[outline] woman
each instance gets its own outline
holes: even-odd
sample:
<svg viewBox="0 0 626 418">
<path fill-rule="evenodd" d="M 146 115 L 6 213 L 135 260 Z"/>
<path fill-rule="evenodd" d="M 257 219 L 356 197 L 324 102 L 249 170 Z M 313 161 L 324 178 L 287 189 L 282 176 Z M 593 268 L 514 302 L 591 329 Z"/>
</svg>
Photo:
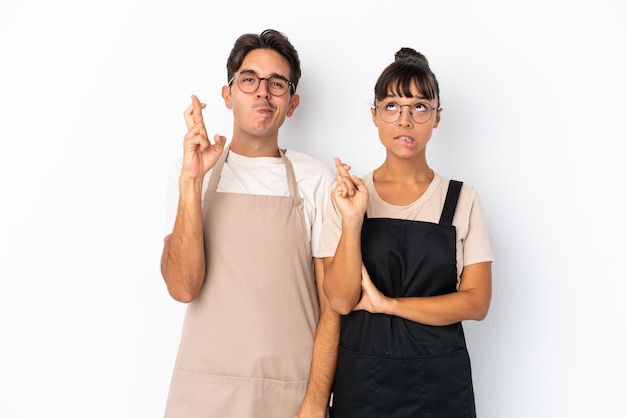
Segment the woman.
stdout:
<svg viewBox="0 0 626 418">
<path fill-rule="evenodd" d="M 382 72 L 375 86 L 375 104 L 371 110 L 373 122 L 386 149 L 386 157 L 382 165 L 361 179 L 349 173 L 350 166 L 336 158 L 337 184 L 325 217 L 322 242 L 325 270 L 324 290 L 333 310 L 342 315 L 339 355 L 333 391 L 332 417 L 430 417 L 462 418 L 476 416 L 470 364 L 461 322 L 465 320 L 483 320 L 487 314 L 491 297 L 491 250 L 482 207 L 474 187 L 441 177 L 427 164 L 426 147 L 441 118 L 438 82 L 423 55 L 410 48 L 402 48 L 396 53 L 395 60 Z"/>
</svg>

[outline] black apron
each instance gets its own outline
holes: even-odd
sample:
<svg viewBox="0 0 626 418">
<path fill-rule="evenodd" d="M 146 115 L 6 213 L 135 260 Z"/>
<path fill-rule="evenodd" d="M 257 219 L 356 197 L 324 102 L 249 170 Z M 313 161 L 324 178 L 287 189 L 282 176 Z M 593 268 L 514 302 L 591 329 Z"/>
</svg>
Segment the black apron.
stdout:
<svg viewBox="0 0 626 418">
<path fill-rule="evenodd" d="M 461 322 L 446 326 L 431 326 L 384 314 L 372 314 L 366 311 L 354 311 L 341 317 L 341 327 L 338 364 L 333 390 L 334 395 L 331 416 L 337 418 L 385 417 L 475 418 L 475 407 L 470 363 Z M 361 238 L 363 261 L 375 286 L 388 297 L 433 296 L 457 292 L 456 249 L 456 231 L 452 221 L 462 183 L 454 180 L 450 183 L 439 223 L 383 218 L 364 219 Z"/>
</svg>

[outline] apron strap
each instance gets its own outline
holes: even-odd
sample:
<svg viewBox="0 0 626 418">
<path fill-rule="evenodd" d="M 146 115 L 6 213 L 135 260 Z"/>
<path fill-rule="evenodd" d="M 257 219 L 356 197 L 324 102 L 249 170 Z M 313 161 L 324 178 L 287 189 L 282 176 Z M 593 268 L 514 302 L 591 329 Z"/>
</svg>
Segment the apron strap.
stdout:
<svg viewBox="0 0 626 418">
<path fill-rule="evenodd" d="M 207 188 L 207 191 L 212 192 L 216 191 L 220 176 L 230 148 L 230 143 L 225 146 L 225 147 L 220 157 L 213 168 L 211 174 Z M 279 148 L 279 153 L 284 163 L 287 175 L 289 194 L 292 197 L 298 198 L 299 196 L 295 174 L 292 163 L 290 161 L 286 156 L 284 151 Z"/>
<path fill-rule="evenodd" d="M 207 189 L 208 192 L 216 192 L 220 176 L 223 166 L 228 154 L 230 146 L 230 143 L 225 146 L 223 151 L 220 157 L 213 168 L 211 172 L 209 183 Z"/>
<path fill-rule="evenodd" d="M 456 208 L 462 184 L 462 182 L 454 180 L 450 180 L 450 181 L 439 224 L 452 225 L 452 221 Z"/>
<path fill-rule="evenodd" d="M 298 198 L 299 196 L 295 174 L 292 163 L 290 161 L 286 156 L 284 151 L 279 148 L 279 152 L 282 159 L 284 163 L 287 172 L 287 176 L 290 196 L 293 197 Z"/>
</svg>

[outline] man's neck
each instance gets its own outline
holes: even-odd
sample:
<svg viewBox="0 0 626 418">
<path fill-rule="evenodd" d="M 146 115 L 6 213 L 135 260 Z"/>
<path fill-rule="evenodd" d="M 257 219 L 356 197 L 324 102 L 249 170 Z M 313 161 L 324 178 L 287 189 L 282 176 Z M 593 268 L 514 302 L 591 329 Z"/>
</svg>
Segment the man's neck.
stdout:
<svg viewBox="0 0 626 418">
<path fill-rule="evenodd" d="M 230 149 L 237 154 L 248 157 L 280 157 L 277 141 L 269 141 L 241 140 L 237 138 L 233 138 L 230 145 Z"/>
</svg>

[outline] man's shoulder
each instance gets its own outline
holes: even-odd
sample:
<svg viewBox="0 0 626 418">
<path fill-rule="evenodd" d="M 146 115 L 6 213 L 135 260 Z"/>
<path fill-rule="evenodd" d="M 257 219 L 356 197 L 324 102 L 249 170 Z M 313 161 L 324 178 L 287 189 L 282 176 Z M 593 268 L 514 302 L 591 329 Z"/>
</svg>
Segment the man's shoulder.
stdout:
<svg viewBox="0 0 626 418">
<path fill-rule="evenodd" d="M 309 154 L 293 149 L 285 149 L 285 155 L 292 161 L 308 162 L 313 163 L 324 164 L 322 161 L 314 157 Z"/>
<path fill-rule="evenodd" d="M 334 178 L 334 172 L 330 166 L 322 161 L 308 154 L 292 149 L 287 149 L 285 154 L 294 166 L 294 170 L 312 174 L 317 173 L 321 176 Z"/>
</svg>

